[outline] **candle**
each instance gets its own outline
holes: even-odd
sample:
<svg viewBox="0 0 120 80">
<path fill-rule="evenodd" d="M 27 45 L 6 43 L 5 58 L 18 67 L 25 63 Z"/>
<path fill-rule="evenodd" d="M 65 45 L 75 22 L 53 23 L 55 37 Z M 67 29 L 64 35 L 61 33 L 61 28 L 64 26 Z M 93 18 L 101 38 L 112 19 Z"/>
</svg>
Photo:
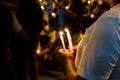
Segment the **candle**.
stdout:
<svg viewBox="0 0 120 80">
<path fill-rule="evenodd" d="M 65 6 L 66 9 L 69 9 L 69 6 Z"/>
<path fill-rule="evenodd" d="M 41 9 L 44 10 L 45 10 L 44 6 L 41 6 Z"/>
<path fill-rule="evenodd" d="M 68 40 L 70 51 L 73 52 L 73 50 L 72 47 L 73 49 L 72 39 L 69 31 L 66 27 L 65 30 L 66 31 Z"/>
<path fill-rule="evenodd" d="M 53 11 L 51 14 L 54 19 L 56 16 L 56 15 Z"/>
<path fill-rule="evenodd" d="M 66 49 L 63 36 L 63 32 L 61 30 L 60 35 L 60 37 L 62 44 L 64 50 L 66 50 Z"/>
<path fill-rule="evenodd" d="M 38 55 L 41 54 L 41 45 L 39 40 L 38 43 L 36 52 Z"/>
</svg>

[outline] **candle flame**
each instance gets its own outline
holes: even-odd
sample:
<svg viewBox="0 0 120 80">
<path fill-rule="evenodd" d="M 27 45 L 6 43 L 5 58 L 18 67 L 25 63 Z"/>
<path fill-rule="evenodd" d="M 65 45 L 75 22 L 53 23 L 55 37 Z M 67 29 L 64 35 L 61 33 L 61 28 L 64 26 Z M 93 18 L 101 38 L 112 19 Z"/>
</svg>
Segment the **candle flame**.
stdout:
<svg viewBox="0 0 120 80">
<path fill-rule="evenodd" d="M 41 9 L 44 10 L 45 9 L 44 6 L 41 6 Z"/>
<path fill-rule="evenodd" d="M 65 28 L 65 31 L 68 32 L 68 30 L 69 29 Z"/>
<path fill-rule="evenodd" d="M 93 18 L 96 16 L 93 14 L 91 14 L 90 17 Z"/>
<path fill-rule="evenodd" d="M 52 17 L 54 17 L 55 19 L 56 15 L 54 12 L 53 12 L 51 13 Z"/>
<path fill-rule="evenodd" d="M 69 6 L 65 6 L 66 9 L 69 9 Z"/>
<path fill-rule="evenodd" d="M 38 48 L 36 52 L 38 54 L 40 54 L 40 50 Z"/>
<path fill-rule="evenodd" d="M 39 0 L 39 2 L 42 2 L 42 0 Z"/>
<path fill-rule="evenodd" d="M 61 37 L 63 34 L 63 32 L 61 30 L 59 34 L 60 34 Z"/>
<path fill-rule="evenodd" d="M 92 1 L 87 1 L 88 4 L 92 3 L 90 2 Z"/>
</svg>

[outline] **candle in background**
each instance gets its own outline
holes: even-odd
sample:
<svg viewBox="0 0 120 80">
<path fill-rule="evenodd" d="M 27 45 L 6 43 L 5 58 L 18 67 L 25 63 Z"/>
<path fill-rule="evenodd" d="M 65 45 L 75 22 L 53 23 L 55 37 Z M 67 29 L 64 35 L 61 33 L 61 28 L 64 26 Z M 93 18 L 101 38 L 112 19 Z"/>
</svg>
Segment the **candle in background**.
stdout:
<svg viewBox="0 0 120 80">
<path fill-rule="evenodd" d="M 41 6 L 41 9 L 44 10 L 45 10 L 44 6 Z"/>
<path fill-rule="evenodd" d="M 36 53 L 39 55 L 41 54 L 41 45 L 39 40 L 38 42 L 37 49 Z"/>
<path fill-rule="evenodd" d="M 69 6 L 65 6 L 66 9 L 69 9 Z"/>
<path fill-rule="evenodd" d="M 60 37 L 62 44 L 64 50 L 66 50 L 66 49 L 63 36 L 63 32 L 61 30 L 60 33 Z"/>
<path fill-rule="evenodd" d="M 66 31 L 68 40 L 70 51 L 73 52 L 73 50 L 72 47 L 73 49 L 72 39 L 69 31 L 66 27 L 65 30 Z"/>
<path fill-rule="evenodd" d="M 53 11 L 51 14 L 54 19 L 56 16 L 56 15 Z"/>
</svg>

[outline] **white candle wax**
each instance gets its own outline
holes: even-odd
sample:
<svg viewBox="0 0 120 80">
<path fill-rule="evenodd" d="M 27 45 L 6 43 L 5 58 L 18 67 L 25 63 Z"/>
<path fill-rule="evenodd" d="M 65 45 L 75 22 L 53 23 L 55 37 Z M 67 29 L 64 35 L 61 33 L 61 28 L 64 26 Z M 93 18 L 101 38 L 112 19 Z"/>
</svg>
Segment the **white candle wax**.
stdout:
<svg viewBox="0 0 120 80">
<path fill-rule="evenodd" d="M 62 44 L 64 50 L 66 50 L 66 49 L 63 36 L 63 32 L 60 32 L 60 37 Z"/>
<path fill-rule="evenodd" d="M 73 50 L 72 47 L 73 49 L 72 39 L 69 31 L 66 27 L 65 30 L 67 34 L 68 41 L 70 50 L 73 52 Z"/>
</svg>

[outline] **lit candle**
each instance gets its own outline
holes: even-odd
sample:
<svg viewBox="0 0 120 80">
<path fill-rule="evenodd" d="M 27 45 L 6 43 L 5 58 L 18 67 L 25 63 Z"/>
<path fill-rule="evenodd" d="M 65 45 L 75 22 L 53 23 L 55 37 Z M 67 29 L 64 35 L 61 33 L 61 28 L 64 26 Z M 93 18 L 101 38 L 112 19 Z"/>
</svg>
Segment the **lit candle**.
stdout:
<svg viewBox="0 0 120 80">
<path fill-rule="evenodd" d="M 56 16 L 56 15 L 53 11 L 51 14 L 54 19 Z"/>
<path fill-rule="evenodd" d="M 43 0 L 39 0 L 40 4 L 42 1 Z"/>
<path fill-rule="evenodd" d="M 66 9 L 69 9 L 69 6 L 65 6 Z"/>
<path fill-rule="evenodd" d="M 91 14 L 90 17 L 91 18 L 93 19 L 95 16 L 94 14 Z"/>
<path fill-rule="evenodd" d="M 63 36 L 63 32 L 61 30 L 60 35 L 60 37 L 62 44 L 64 50 L 66 50 L 66 49 Z"/>
<path fill-rule="evenodd" d="M 65 30 L 66 31 L 68 40 L 70 51 L 73 52 L 73 50 L 72 47 L 73 49 L 72 39 L 69 31 L 66 27 Z"/>
<path fill-rule="evenodd" d="M 39 56 L 41 53 L 41 45 L 39 40 L 38 43 L 36 52 Z"/>
<path fill-rule="evenodd" d="M 44 10 L 45 10 L 44 6 L 41 6 L 41 9 Z"/>
</svg>

